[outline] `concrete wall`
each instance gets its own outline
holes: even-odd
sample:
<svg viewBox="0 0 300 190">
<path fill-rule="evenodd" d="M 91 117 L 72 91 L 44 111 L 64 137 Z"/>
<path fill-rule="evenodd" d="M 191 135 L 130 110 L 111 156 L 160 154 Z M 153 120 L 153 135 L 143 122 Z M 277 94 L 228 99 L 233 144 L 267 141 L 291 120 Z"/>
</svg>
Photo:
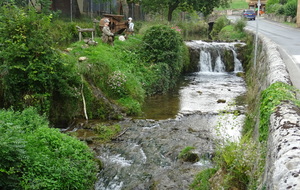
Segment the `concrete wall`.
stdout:
<svg viewBox="0 0 300 190">
<path fill-rule="evenodd" d="M 267 153 L 264 177 L 262 177 L 261 184 L 259 189 L 274 190 L 281 190 L 285 189 L 296 190 L 300 190 L 300 108 L 294 105 L 290 102 L 287 101 L 280 104 L 277 108 L 275 112 L 271 115 L 269 129 L 269 136 L 267 144 Z M 258 80 L 261 86 L 261 90 L 265 89 L 270 85 L 276 82 L 283 82 L 290 85 L 291 81 L 284 62 L 281 57 L 277 45 L 264 36 L 260 35 L 259 38 L 259 43 L 262 47 L 259 53 L 256 69 Z M 254 33 L 254 31 L 249 31 L 250 33 Z"/>
</svg>

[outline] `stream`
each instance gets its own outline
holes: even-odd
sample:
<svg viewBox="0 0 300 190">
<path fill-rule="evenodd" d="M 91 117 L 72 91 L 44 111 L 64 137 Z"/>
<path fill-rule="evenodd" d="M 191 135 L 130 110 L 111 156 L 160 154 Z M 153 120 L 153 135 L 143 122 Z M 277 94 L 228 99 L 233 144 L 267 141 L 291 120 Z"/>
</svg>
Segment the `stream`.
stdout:
<svg viewBox="0 0 300 190">
<path fill-rule="evenodd" d="M 222 140 L 227 139 L 233 141 L 240 139 L 242 125 L 244 121 L 246 105 L 240 103 L 235 101 L 246 93 L 245 81 L 235 74 L 242 71 L 241 63 L 237 60 L 235 51 L 233 51 L 235 68 L 234 72 L 225 72 L 225 66 L 222 60 L 222 56 L 217 53 L 217 57 L 213 57 L 203 46 L 213 46 L 214 49 L 220 48 L 220 44 L 210 44 L 199 41 L 194 41 L 186 45 L 200 46 L 199 71 L 192 73 L 183 77 L 176 88 L 167 94 L 154 96 L 147 99 L 143 108 L 144 114 L 141 118 L 130 118 L 117 123 L 127 130 L 125 133 L 112 142 L 94 147 L 98 158 L 104 163 L 104 168 L 98 175 L 98 179 L 95 185 L 95 190 L 145 190 L 149 189 L 168 190 L 183 190 L 187 189 L 193 180 L 194 176 L 202 170 L 213 167 L 211 160 L 214 154 L 215 145 Z M 179 153 L 187 146 L 195 147 L 194 151 L 201 159 L 197 163 L 185 162 L 178 158 Z M 233 48 L 231 44 L 226 45 L 222 44 L 222 46 Z"/>
</svg>

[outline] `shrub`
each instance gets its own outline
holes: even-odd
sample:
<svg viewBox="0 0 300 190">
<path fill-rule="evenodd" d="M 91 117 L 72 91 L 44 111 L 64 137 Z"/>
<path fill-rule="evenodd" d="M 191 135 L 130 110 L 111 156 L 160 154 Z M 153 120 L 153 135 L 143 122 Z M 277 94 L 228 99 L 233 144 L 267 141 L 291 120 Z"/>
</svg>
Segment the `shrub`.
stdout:
<svg viewBox="0 0 300 190">
<path fill-rule="evenodd" d="M 213 39 L 218 39 L 218 35 L 221 30 L 227 25 L 229 25 L 230 22 L 229 21 L 226 17 L 222 16 L 223 17 L 220 17 L 216 20 L 214 24 L 213 29 L 210 34 Z"/>
<path fill-rule="evenodd" d="M 29 106 L 33 106 L 37 107 L 40 113 L 46 113 L 48 116 L 54 107 L 53 102 L 63 97 L 70 99 L 76 98 L 76 91 L 74 87 L 78 84 L 78 77 L 75 72 L 70 72 L 74 67 L 67 62 L 63 62 L 59 53 L 53 47 L 53 40 L 46 34 L 50 31 L 51 16 L 36 13 L 35 10 L 24 10 L 12 5 L 6 5 L 0 8 L 0 13 L 2 16 L 0 24 L 0 54 L 1 70 L 6 71 L 1 73 L 0 79 L 3 87 L 4 97 L 4 107 L 14 106 L 15 109 L 21 110 Z"/>
<path fill-rule="evenodd" d="M 122 73 L 119 71 L 114 71 L 108 78 L 107 85 L 110 90 L 113 94 L 114 95 L 118 97 L 123 97 L 127 95 L 128 94 L 125 87 L 126 83 L 126 76 Z"/>
<path fill-rule="evenodd" d="M 231 25 L 228 25 L 226 26 L 219 32 L 218 37 L 219 40 L 228 41 L 244 40 L 246 36 L 247 35 L 243 32 L 239 32 L 236 28 L 235 30 L 235 26 Z"/>
<path fill-rule="evenodd" d="M 145 61 L 148 65 L 154 75 L 154 79 L 150 86 L 154 85 L 156 86 L 155 91 L 158 92 L 164 92 L 170 88 L 174 86 L 179 76 L 182 71 L 184 64 L 183 56 L 184 52 L 182 47 L 184 46 L 182 38 L 180 33 L 168 26 L 156 25 L 147 30 L 143 38 L 143 45 L 141 54 Z"/>
<path fill-rule="evenodd" d="M 297 0 L 289 0 L 284 6 L 284 13 L 286 16 L 290 16 L 294 18 L 297 14 L 297 7 L 298 5 Z"/>
<path fill-rule="evenodd" d="M 74 138 L 61 133 L 56 129 L 48 127 L 48 123 L 44 117 L 39 116 L 35 109 L 29 108 L 21 112 L 17 112 L 1 110 L 0 115 L 0 187 L 6 189 L 80 189 L 85 190 L 91 188 L 96 178 L 97 167 L 94 160 L 94 156 L 86 144 L 77 140 Z"/>
<path fill-rule="evenodd" d="M 244 30 L 244 28 L 247 24 L 245 20 L 241 19 L 239 19 L 234 25 L 234 29 L 238 32 L 243 32 Z"/>
<path fill-rule="evenodd" d="M 178 59 L 179 55 L 180 46 L 182 46 L 183 41 L 178 31 L 172 29 L 172 28 L 167 26 L 157 25 L 158 26 L 154 26 L 147 30 L 143 38 L 144 44 L 142 48 L 144 52 L 144 56 L 148 62 L 153 63 L 161 62 L 168 63 L 168 65 L 173 65 L 171 64 L 175 62 L 173 61 Z"/>
<path fill-rule="evenodd" d="M 222 170 L 223 176 L 221 181 L 215 182 L 220 185 L 226 189 L 230 189 L 228 187 L 240 189 L 246 189 L 251 186 L 252 187 L 248 189 L 256 189 L 256 183 L 262 173 L 263 169 L 264 162 L 261 148 L 260 148 L 259 144 L 255 143 L 248 137 L 244 137 L 240 142 L 230 142 L 223 146 L 219 146 L 215 156 L 214 160 L 216 164 L 216 168 L 220 168 Z"/>
</svg>

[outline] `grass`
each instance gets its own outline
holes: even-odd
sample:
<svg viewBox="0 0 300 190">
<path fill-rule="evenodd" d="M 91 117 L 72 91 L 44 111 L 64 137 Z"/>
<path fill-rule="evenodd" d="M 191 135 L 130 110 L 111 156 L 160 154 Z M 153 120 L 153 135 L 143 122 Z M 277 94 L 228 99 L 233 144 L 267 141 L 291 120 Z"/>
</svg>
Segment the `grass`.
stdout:
<svg viewBox="0 0 300 190">
<path fill-rule="evenodd" d="M 232 0 L 232 4 L 231 2 L 229 9 L 244 9 L 248 8 L 248 3 L 244 0 Z"/>
<path fill-rule="evenodd" d="M 217 8 L 217 10 L 225 10 L 240 9 L 247 9 L 248 7 L 248 3 L 244 0 L 232 0 L 231 3 L 230 3 L 228 8 Z"/>
<path fill-rule="evenodd" d="M 284 24 L 291 27 L 296 28 L 297 28 L 297 24 L 295 23 L 285 22 L 282 24 Z"/>
</svg>

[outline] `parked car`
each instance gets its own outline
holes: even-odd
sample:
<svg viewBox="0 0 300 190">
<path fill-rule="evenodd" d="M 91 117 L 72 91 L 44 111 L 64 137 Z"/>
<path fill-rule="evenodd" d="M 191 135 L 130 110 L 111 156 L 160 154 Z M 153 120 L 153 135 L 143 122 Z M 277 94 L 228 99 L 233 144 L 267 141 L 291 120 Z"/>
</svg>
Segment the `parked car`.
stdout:
<svg viewBox="0 0 300 190">
<path fill-rule="evenodd" d="M 249 20 L 255 20 L 256 16 L 256 14 L 254 10 L 248 9 L 250 10 L 244 10 L 242 14 L 242 17 Z"/>
</svg>

